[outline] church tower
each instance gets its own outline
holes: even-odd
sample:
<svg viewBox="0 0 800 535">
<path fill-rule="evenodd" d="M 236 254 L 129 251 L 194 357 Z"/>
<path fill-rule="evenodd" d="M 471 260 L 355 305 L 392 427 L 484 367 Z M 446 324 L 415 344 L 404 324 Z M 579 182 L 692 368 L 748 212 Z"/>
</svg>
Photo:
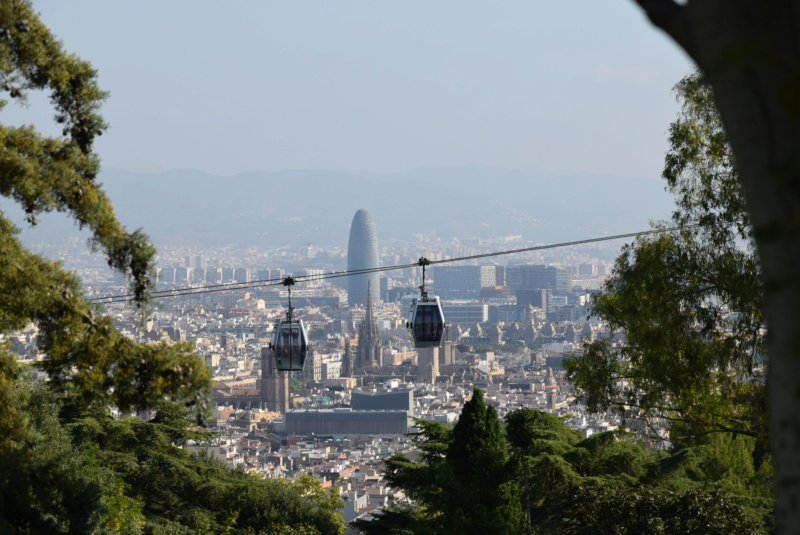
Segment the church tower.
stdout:
<svg viewBox="0 0 800 535">
<path fill-rule="evenodd" d="M 354 357 L 355 357 L 353 349 L 351 347 L 350 338 L 345 338 L 345 346 L 341 370 L 341 377 L 353 377 L 355 373 Z"/>
<path fill-rule="evenodd" d="M 357 348 L 355 359 L 355 363 L 358 371 L 370 368 L 376 368 L 382 366 L 383 362 L 383 355 L 382 344 L 379 326 L 375 320 L 372 302 L 371 285 L 369 285 L 367 290 L 366 311 L 364 320 L 360 325 L 358 330 L 359 342 Z"/>
</svg>

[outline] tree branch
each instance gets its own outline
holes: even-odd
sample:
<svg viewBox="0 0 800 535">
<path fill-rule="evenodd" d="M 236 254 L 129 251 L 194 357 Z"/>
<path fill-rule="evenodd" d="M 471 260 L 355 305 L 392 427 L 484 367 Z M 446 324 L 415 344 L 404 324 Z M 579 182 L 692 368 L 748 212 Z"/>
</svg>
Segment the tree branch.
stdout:
<svg viewBox="0 0 800 535">
<path fill-rule="evenodd" d="M 696 61 L 696 48 L 690 24 L 686 12 L 686 7 L 676 3 L 674 0 L 634 0 L 645 12 L 652 24 L 661 29 L 670 36 Z"/>
</svg>

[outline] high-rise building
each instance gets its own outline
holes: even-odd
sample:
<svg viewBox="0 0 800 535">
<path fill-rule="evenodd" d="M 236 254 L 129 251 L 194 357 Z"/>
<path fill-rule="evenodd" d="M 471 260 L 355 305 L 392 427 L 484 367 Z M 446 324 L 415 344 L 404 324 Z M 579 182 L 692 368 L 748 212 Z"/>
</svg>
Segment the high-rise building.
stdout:
<svg viewBox="0 0 800 535">
<path fill-rule="evenodd" d="M 220 283 L 222 280 L 222 269 L 215 267 L 208 267 L 205 271 L 205 282 L 213 284 Z"/>
<path fill-rule="evenodd" d="M 160 269 L 159 275 L 159 279 L 158 279 L 160 283 L 173 284 L 175 283 L 175 268 L 169 267 L 165 267 Z"/>
<path fill-rule="evenodd" d="M 488 305 L 481 303 L 472 303 L 465 301 L 446 301 L 442 303 L 442 310 L 447 323 L 454 324 L 468 325 L 488 322 L 489 318 L 488 311 Z"/>
<path fill-rule="evenodd" d="M 480 266 L 436 266 L 432 270 L 434 293 L 444 300 L 454 299 L 458 300 L 473 299 L 478 298 L 481 288 L 488 287 L 494 287 L 496 283 L 496 266 L 484 265 Z"/>
<path fill-rule="evenodd" d="M 506 286 L 506 266 L 495 266 L 495 286 Z"/>
<path fill-rule="evenodd" d="M 582 263 L 578 265 L 578 276 L 584 276 L 588 277 L 590 276 L 594 276 L 598 274 L 598 269 L 597 264 L 589 263 Z"/>
<path fill-rule="evenodd" d="M 308 354 L 304 368 L 300 373 L 301 379 L 304 383 L 314 381 L 320 381 L 322 378 L 322 355 L 312 348 L 309 347 Z"/>
<path fill-rule="evenodd" d="M 374 269 L 379 267 L 378 245 L 376 227 L 370 212 L 364 209 L 359 209 L 354 216 L 351 226 L 349 238 L 347 267 L 348 271 Z M 367 301 L 368 290 L 369 286 L 377 293 L 380 287 L 380 275 L 378 271 L 348 276 L 348 305 L 365 305 Z"/>
<path fill-rule="evenodd" d="M 518 312 L 527 311 L 529 305 L 539 308 L 548 313 L 552 297 L 552 290 L 538 288 L 534 289 L 529 289 L 520 288 L 516 292 Z"/>
<path fill-rule="evenodd" d="M 439 365 L 455 365 L 455 352 L 456 348 L 453 342 L 453 324 L 448 322 L 445 327 L 443 343 L 439 350 Z"/>
<path fill-rule="evenodd" d="M 242 283 L 246 283 L 251 282 L 252 278 L 252 273 L 250 268 L 240 267 L 236 267 L 234 271 L 233 279 L 237 282 Z"/>
<path fill-rule="evenodd" d="M 567 291 L 569 288 L 570 280 L 566 269 L 560 267 L 543 265 L 518 265 L 506 267 L 506 284 L 511 290 L 528 289 L 546 289 L 560 291 Z"/>
<path fill-rule="evenodd" d="M 176 267 L 174 270 L 174 279 L 176 284 L 185 284 L 191 281 L 190 272 L 192 268 L 180 267 Z"/>
<path fill-rule="evenodd" d="M 262 399 L 267 410 L 275 412 L 286 413 L 289 409 L 289 376 L 287 371 L 278 371 L 275 365 L 273 351 L 266 347 L 262 347 L 261 351 L 262 379 L 261 385 Z"/>
</svg>

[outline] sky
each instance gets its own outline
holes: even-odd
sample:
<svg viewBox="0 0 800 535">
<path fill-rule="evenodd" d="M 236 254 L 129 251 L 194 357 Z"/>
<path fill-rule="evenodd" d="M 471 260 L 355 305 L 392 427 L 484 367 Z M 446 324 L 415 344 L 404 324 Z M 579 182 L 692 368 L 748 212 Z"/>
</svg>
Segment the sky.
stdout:
<svg viewBox="0 0 800 535">
<path fill-rule="evenodd" d="M 584 0 L 483 2 L 459 0 L 385 2 L 348 0 L 303 2 L 174 0 L 133 2 L 34 0 L 34 6 L 68 50 L 88 60 L 98 70 L 100 86 L 111 93 L 102 113 L 112 127 L 95 144 L 104 166 L 140 172 L 194 169 L 225 176 L 242 172 L 293 169 L 325 169 L 363 173 L 393 173 L 425 165 L 455 166 L 480 162 L 515 169 L 535 167 L 562 174 L 577 172 L 658 178 L 661 170 L 669 125 L 680 111 L 670 88 L 693 67 L 686 55 L 650 24 L 632 0 Z M 57 133 L 46 98 L 33 97 L 27 110 L 9 106 L 0 115 L 5 124 L 35 123 L 42 131 Z"/>
</svg>

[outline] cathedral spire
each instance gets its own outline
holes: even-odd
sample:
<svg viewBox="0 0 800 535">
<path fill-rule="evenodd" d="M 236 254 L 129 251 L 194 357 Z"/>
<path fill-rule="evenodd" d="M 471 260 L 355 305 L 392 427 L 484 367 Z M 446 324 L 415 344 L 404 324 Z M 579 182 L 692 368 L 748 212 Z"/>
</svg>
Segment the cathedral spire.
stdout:
<svg viewBox="0 0 800 535">
<path fill-rule="evenodd" d="M 368 321 L 370 328 L 372 323 L 373 317 L 371 291 L 371 282 L 368 282 L 367 289 L 367 296 L 365 308 L 366 308 L 365 321 Z"/>
<path fill-rule="evenodd" d="M 382 366 L 383 356 L 380 330 L 378 324 L 375 320 L 371 295 L 371 284 L 368 283 L 365 316 L 358 330 L 359 338 L 359 343 L 357 351 L 357 361 L 359 368 L 374 367 Z"/>
</svg>

